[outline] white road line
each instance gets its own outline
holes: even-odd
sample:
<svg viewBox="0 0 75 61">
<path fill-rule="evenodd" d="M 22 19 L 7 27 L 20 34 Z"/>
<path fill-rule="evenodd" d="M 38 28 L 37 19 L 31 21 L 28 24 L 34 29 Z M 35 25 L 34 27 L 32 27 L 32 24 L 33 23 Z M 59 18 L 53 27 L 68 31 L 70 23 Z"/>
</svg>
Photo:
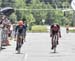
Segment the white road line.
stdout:
<svg viewBox="0 0 75 61">
<path fill-rule="evenodd" d="M 24 61 L 27 61 L 28 55 L 26 52 L 24 59 Z"/>
</svg>

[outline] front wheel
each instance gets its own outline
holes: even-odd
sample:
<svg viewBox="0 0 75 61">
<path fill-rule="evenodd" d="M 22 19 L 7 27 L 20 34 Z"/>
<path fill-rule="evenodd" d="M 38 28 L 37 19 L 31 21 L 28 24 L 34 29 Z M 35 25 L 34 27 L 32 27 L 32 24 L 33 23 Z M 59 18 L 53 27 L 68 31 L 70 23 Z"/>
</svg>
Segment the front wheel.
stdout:
<svg viewBox="0 0 75 61">
<path fill-rule="evenodd" d="M 17 53 L 20 54 L 22 45 L 23 43 L 23 36 L 22 35 L 18 35 L 20 36 L 16 39 L 18 40 L 17 43 Z"/>
<path fill-rule="evenodd" d="M 59 35 L 55 34 L 53 40 L 53 45 L 54 53 L 56 53 L 57 42 L 58 38 L 57 40 L 58 36 Z"/>
<path fill-rule="evenodd" d="M 18 48 L 18 52 L 16 53 L 20 54 L 20 48 Z"/>
<path fill-rule="evenodd" d="M 54 53 L 56 53 L 56 47 L 54 47 Z"/>
</svg>

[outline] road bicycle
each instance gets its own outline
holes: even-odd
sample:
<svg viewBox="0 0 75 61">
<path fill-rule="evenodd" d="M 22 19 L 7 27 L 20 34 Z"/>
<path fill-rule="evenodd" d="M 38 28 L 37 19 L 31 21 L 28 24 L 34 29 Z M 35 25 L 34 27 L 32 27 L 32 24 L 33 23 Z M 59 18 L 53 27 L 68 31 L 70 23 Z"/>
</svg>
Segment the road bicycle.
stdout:
<svg viewBox="0 0 75 61">
<path fill-rule="evenodd" d="M 24 36 L 20 35 L 19 34 L 17 44 L 17 49 L 19 55 L 21 53 L 21 49 L 23 42 L 23 37 Z"/>
<path fill-rule="evenodd" d="M 53 45 L 54 53 L 56 53 L 56 50 L 58 38 L 58 34 L 55 34 L 53 37 Z"/>
</svg>

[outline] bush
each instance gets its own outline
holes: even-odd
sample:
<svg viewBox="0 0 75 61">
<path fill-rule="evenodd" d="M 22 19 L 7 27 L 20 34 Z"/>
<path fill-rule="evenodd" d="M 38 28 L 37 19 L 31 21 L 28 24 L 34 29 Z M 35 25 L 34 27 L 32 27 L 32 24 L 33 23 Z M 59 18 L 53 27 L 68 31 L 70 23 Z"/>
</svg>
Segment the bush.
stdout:
<svg viewBox="0 0 75 61">
<path fill-rule="evenodd" d="M 47 27 L 42 25 L 34 25 L 36 26 L 32 26 L 32 28 L 31 32 L 47 32 Z"/>
<path fill-rule="evenodd" d="M 71 30 L 68 31 L 70 32 L 75 32 L 75 29 L 71 29 Z"/>
</svg>

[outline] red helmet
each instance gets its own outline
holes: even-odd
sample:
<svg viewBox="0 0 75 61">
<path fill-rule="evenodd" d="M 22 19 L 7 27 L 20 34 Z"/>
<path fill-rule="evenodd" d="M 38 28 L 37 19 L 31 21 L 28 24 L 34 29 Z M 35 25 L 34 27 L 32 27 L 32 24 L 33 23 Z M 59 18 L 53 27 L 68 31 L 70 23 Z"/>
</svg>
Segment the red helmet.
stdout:
<svg viewBox="0 0 75 61">
<path fill-rule="evenodd" d="M 19 26 L 23 25 L 23 21 L 21 19 L 18 23 L 18 25 L 21 25 Z"/>
</svg>

